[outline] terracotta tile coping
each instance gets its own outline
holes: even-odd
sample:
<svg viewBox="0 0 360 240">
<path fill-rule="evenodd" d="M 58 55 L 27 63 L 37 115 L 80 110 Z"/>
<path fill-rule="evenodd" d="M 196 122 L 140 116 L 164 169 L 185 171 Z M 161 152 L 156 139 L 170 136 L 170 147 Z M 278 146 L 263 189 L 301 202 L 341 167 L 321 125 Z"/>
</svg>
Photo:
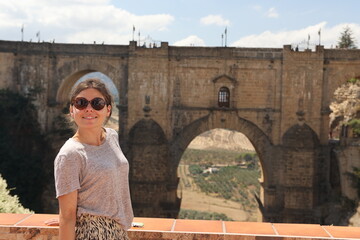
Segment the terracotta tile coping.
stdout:
<svg viewBox="0 0 360 240">
<path fill-rule="evenodd" d="M 149 218 L 135 217 L 133 222 L 140 222 L 145 225 L 142 227 L 133 227 L 128 231 L 143 232 L 167 232 L 180 233 L 182 232 L 198 234 L 215 234 L 244 235 L 274 237 L 279 238 L 283 237 L 313 239 L 360 239 L 360 227 L 325 226 L 314 224 L 299 224 L 277 223 L 255 222 L 235 222 L 221 221 L 199 220 L 174 219 L 160 218 Z M 0 227 L 28 227 L 51 228 L 58 228 L 56 227 L 50 227 L 44 224 L 44 221 L 55 218 L 59 218 L 57 214 L 18 214 L 0 213 Z"/>
</svg>

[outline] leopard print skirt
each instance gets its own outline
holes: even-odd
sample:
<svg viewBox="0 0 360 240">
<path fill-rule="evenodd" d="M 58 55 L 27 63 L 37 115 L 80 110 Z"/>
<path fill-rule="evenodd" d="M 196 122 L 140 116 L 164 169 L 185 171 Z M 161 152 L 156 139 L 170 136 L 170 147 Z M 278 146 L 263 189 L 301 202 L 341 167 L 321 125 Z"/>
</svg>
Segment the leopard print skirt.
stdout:
<svg viewBox="0 0 360 240">
<path fill-rule="evenodd" d="M 75 232 L 76 236 L 76 240 L 129 240 L 127 233 L 118 222 L 110 218 L 105 217 L 86 214 L 82 214 L 76 218 L 76 228 Z"/>
</svg>

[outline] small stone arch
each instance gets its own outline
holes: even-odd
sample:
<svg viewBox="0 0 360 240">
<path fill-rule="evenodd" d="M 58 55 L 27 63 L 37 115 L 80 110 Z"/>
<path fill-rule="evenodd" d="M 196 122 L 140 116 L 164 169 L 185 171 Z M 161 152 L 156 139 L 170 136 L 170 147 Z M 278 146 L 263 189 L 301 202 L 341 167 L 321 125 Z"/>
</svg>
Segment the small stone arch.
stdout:
<svg viewBox="0 0 360 240">
<path fill-rule="evenodd" d="M 78 61 L 71 61 L 73 62 L 68 62 L 61 67 L 57 70 L 59 77 L 60 83 L 56 92 L 56 98 L 55 100 L 57 104 L 65 104 L 68 100 L 69 94 L 72 88 L 78 79 L 79 79 L 83 76 L 89 73 L 96 72 L 100 72 L 108 76 L 114 83 L 116 87 L 121 86 L 120 81 L 122 81 L 119 70 L 113 66 L 107 63 L 100 61 L 93 62 L 90 64 L 85 62 L 80 64 Z M 126 89 L 121 89 L 121 91 L 118 90 L 121 99 L 122 92 L 126 91 Z"/>
<path fill-rule="evenodd" d="M 152 182 L 165 181 L 167 177 L 168 169 L 167 161 L 168 157 L 168 141 L 163 130 L 159 124 L 152 119 L 142 119 L 132 127 L 129 133 L 129 139 L 128 146 L 129 144 L 128 158 L 131 168 L 130 176 L 134 179 L 143 179 Z"/>
<path fill-rule="evenodd" d="M 313 129 L 306 124 L 296 124 L 291 127 L 287 130 L 283 136 L 282 140 L 283 144 L 284 147 L 297 148 L 304 148 L 313 149 L 320 145 L 319 140 L 319 139 L 317 135 L 313 130 Z"/>
<path fill-rule="evenodd" d="M 61 84 L 57 93 L 56 100 L 57 103 L 61 104 L 65 104 L 68 100 L 70 91 L 76 82 L 78 80 L 83 76 L 89 73 L 94 72 L 96 71 L 94 70 L 81 70 L 83 71 L 79 71 L 69 76 L 63 80 Z"/>
<path fill-rule="evenodd" d="M 156 145 L 160 144 L 167 143 L 166 135 L 165 134 L 161 127 L 155 120 L 151 119 L 142 119 L 133 125 L 129 132 L 129 142 L 132 144 L 144 144 L 144 143 L 152 145 Z"/>
</svg>

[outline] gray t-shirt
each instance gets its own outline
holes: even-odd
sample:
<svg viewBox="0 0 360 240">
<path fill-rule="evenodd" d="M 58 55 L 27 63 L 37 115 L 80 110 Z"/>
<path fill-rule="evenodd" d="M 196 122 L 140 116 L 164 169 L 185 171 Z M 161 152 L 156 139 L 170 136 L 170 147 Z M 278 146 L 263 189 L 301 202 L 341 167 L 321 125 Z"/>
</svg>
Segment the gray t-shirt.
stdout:
<svg viewBox="0 0 360 240">
<path fill-rule="evenodd" d="M 54 170 L 56 190 L 56 197 L 58 197 L 72 192 L 78 189 L 77 210 L 77 215 L 85 213 L 94 215 L 110 217 L 120 223 L 126 230 L 130 228 L 133 218 L 133 212 L 131 203 L 128 178 L 129 168 L 128 162 L 119 145 L 117 131 L 106 127 L 106 139 L 99 147 L 78 142 L 71 138 L 67 140 L 60 150 L 55 160 L 54 166 Z"/>
</svg>

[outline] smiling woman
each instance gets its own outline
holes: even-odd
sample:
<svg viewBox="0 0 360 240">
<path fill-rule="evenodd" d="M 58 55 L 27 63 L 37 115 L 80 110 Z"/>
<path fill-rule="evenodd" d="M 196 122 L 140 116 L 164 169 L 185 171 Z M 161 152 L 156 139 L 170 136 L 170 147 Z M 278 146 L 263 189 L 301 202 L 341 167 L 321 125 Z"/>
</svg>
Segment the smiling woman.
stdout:
<svg viewBox="0 0 360 240">
<path fill-rule="evenodd" d="M 55 160 L 54 166 L 56 193 L 60 206 L 59 217 L 60 228 L 59 234 L 60 240 L 75 239 L 79 240 L 86 239 L 128 239 L 126 232 L 131 226 L 133 214 L 130 197 L 128 178 L 129 165 L 120 147 L 117 132 L 110 128 L 105 128 L 104 124 L 111 115 L 113 103 L 112 96 L 101 79 L 91 78 L 79 83 L 73 90 L 70 99 L 70 114 L 77 127 L 76 133 L 61 148 Z"/>
<path fill-rule="evenodd" d="M 107 97 L 103 97 L 100 91 L 94 88 L 83 89 L 79 94 L 73 96 L 71 100 L 70 113 L 71 116 L 78 127 L 77 132 L 74 137 L 79 138 L 84 134 L 80 134 L 84 129 L 93 131 L 100 130 L 102 133 L 102 127 L 111 115 L 112 111 L 112 107 L 111 98 Z M 89 141 L 94 145 L 100 145 L 101 142 L 91 142 L 93 139 L 96 141 L 96 137 L 92 139 L 86 136 L 83 137 L 87 138 L 81 140 L 85 142 Z M 82 141 L 78 139 L 80 142 Z M 87 132 L 84 133 L 87 134 Z"/>
<path fill-rule="evenodd" d="M 105 126 L 108 127 L 112 128 L 117 131 L 119 131 L 119 123 L 118 119 L 119 119 L 117 106 L 119 105 L 119 92 L 112 79 L 110 78 L 106 75 L 100 72 L 93 72 L 86 74 L 77 81 L 72 89 L 72 92 L 76 86 L 80 83 L 90 78 L 96 78 L 101 80 L 112 95 L 114 104 L 112 108 L 112 112 L 111 116 L 107 119 L 106 124 Z"/>
</svg>

